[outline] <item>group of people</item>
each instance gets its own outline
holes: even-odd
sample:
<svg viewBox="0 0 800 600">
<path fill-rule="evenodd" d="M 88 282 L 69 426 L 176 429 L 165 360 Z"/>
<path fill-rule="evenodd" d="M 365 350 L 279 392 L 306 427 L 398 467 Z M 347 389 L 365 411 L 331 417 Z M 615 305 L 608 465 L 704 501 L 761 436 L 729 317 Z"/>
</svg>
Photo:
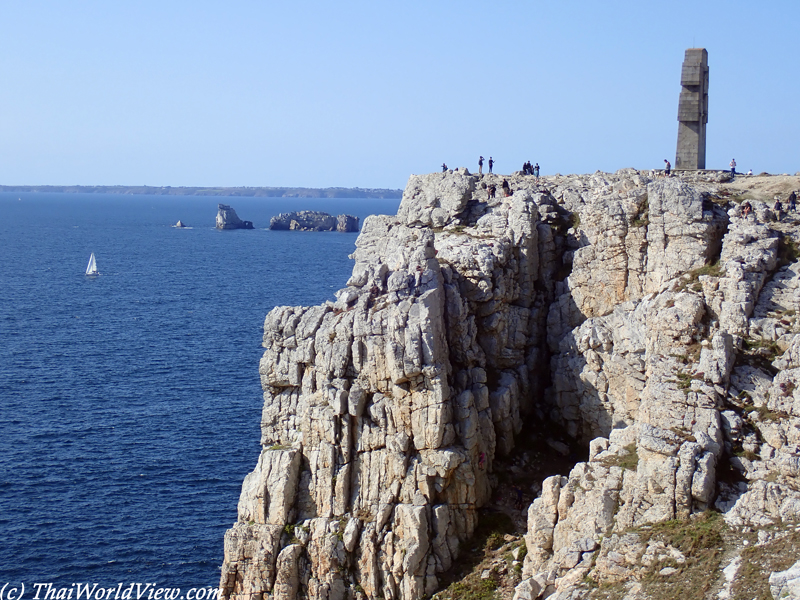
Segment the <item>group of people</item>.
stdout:
<svg viewBox="0 0 800 600">
<path fill-rule="evenodd" d="M 531 165 L 530 161 L 523 164 L 523 170 L 522 168 L 523 175 L 532 175 L 538 178 L 539 176 L 539 166 L 537 162 L 535 166 Z"/>
<path fill-rule="evenodd" d="M 512 193 L 510 186 L 507 179 L 503 179 L 501 187 L 503 191 L 504 197 L 509 197 Z M 488 198 L 495 198 L 496 196 L 497 186 L 491 183 L 487 188 Z"/>
<path fill-rule="evenodd" d="M 797 196 L 795 191 L 792 191 L 787 200 L 787 207 L 788 211 L 792 212 L 796 212 L 796 204 Z M 781 212 L 783 212 L 783 206 L 780 200 L 781 199 L 776 199 L 773 209 L 776 213 L 779 218 Z"/>
<path fill-rule="evenodd" d="M 796 192 L 792 190 L 787 200 L 787 210 L 790 212 L 796 212 L 797 196 Z M 781 214 L 784 210 L 783 204 L 780 199 L 777 198 L 773 206 L 773 210 L 777 219 L 780 220 Z M 742 205 L 742 216 L 746 217 L 754 211 L 751 204 L 749 201 L 745 201 Z"/>
<path fill-rule="evenodd" d="M 532 175 L 538 178 L 539 176 L 539 167 L 538 163 L 532 166 L 530 161 L 528 161 L 523 164 L 522 175 Z M 478 174 L 481 175 L 483 174 L 484 157 L 479 155 L 478 166 Z M 488 173 L 492 175 L 495 162 L 491 156 L 488 158 Z M 447 163 L 442 163 L 442 172 L 448 171 Z M 508 185 L 506 181 L 506 186 Z"/>
</svg>

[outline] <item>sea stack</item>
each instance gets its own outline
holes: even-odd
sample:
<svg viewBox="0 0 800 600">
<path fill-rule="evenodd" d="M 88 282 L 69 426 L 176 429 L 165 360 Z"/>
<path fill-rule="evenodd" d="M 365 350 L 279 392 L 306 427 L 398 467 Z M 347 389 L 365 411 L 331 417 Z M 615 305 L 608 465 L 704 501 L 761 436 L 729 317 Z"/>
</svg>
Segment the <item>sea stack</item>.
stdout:
<svg viewBox="0 0 800 600">
<path fill-rule="evenodd" d="M 241 220 L 231 206 L 224 204 L 219 204 L 216 219 L 216 229 L 253 229 L 254 227 L 252 221 Z"/>
<path fill-rule="evenodd" d="M 271 219 L 269 229 L 273 230 L 318 231 L 358 232 L 359 228 L 359 220 L 357 216 L 342 214 L 336 217 L 324 212 L 314 211 L 295 211 L 277 215 Z"/>
</svg>

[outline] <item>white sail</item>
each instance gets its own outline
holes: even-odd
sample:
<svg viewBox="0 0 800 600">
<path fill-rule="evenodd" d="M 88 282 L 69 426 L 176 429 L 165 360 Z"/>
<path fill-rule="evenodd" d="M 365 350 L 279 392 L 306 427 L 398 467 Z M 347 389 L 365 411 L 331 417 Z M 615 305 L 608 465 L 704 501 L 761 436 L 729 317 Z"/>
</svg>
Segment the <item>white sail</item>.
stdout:
<svg viewBox="0 0 800 600">
<path fill-rule="evenodd" d="M 91 254 L 88 265 L 87 264 L 86 275 L 95 275 L 99 274 L 94 253 Z"/>
</svg>

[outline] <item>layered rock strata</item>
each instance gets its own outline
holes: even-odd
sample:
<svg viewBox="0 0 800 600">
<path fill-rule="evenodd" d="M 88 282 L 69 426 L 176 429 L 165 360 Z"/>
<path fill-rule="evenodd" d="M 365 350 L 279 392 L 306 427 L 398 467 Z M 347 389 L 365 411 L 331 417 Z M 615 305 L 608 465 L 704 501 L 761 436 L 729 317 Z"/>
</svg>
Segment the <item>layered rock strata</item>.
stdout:
<svg viewBox="0 0 800 600">
<path fill-rule="evenodd" d="M 511 196 L 490 198 L 490 185 L 500 189 L 501 176 L 472 176 L 466 170 L 410 177 L 397 217 L 369 216 L 357 241 L 352 276 L 333 302 L 314 307 L 277 307 L 266 317 L 260 370 L 264 395 L 261 456 L 242 487 L 237 524 L 227 532 L 220 590 L 225 598 L 421 598 L 437 591 L 441 574 L 452 567 L 497 482 L 491 473 L 524 435 L 524 419 L 557 423 L 589 449 L 589 461 L 576 464 L 569 475 L 547 478 L 528 512 L 527 551 L 518 597 L 583 598 L 586 577 L 610 582 L 637 578 L 636 563 L 648 550 L 630 531 L 646 524 L 689 517 L 717 504 L 732 524 L 774 523 L 800 514 L 798 457 L 800 346 L 794 315 L 800 308 L 795 264 L 778 269 L 781 250 L 793 233 L 758 201 L 749 217 L 724 199 L 719 183 L 659 179 L 628 169 L 612 174 L 542 178 L 510 176 Z M 719 483 L 719 469 L 738 472 L 739 484 Z"/>
</svg>

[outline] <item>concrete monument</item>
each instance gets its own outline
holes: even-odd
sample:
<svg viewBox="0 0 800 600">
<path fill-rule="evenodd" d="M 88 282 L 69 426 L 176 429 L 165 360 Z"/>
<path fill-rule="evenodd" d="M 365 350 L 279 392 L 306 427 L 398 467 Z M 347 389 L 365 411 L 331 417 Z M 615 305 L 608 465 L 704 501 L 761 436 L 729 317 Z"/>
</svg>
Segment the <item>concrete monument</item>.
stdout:
<svg viewBox="0 0 800 600">
<path fill-rule="evenodd" d="M 681 90 L 679 99 L 678 118 L 679 123 L 675 170 L 688 170 L 705 169 L 706 129 L 708 118 L 708 89 L 709 79 L 708 56 L 706 49 L 698 48 L 686 49 L 681 75 Z"/>
</svg>

